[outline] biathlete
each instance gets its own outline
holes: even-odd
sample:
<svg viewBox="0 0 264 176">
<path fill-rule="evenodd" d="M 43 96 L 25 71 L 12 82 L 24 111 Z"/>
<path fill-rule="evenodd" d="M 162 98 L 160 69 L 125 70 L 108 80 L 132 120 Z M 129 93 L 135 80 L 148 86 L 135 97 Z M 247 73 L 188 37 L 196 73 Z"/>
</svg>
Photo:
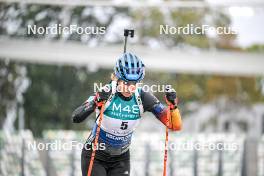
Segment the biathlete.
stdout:
<svg viewBox="0 0 264 176">
<path fill-rule="evenodd" d="M 73 112 L 72 117 L 74 123 L 79 123 L 85 120 L 92 112 L 96 111 L 96 116 L 99 117 L 102 104 L 103 101 L 104 105 L 104 109 L 102 113 L 102 119 L 100 123 L 98 117 L 95 123 L 94 127 L 83 148 L 81 156 L 81 161 L 82 175 L 87 176 L 93 150 L 91 149 L 96 137 L 96 132 L 99 124 L 100 131 L 98 137 L 98 146 L 101 146 L 102 150 L 98 149 L 94 158 L 91 171 L 92 176 L 130 176 L 130 155 L 129 148 L 133 132 L 140 121 L 143 113 L 147 111 L 153 113 L 156 118 L 160 121 L 168 128 L 174 131 L 181 130 L 182 126 L 181 116 L 177 106 L 176 92 L 172 88 L 166 91 L 165 92 L 166 101 L 170 103 L 169 109 L 161 103 L 151 92 L 144 91 L 143 89 L 137 88 L 136 84 L 141 81 L 142 81 L 145 75 L 145 66 L 139 57 L 131 53 L 124 53 L 117 61 L 112 75 L 111 76 L 111 83 L 106 86 L 90 97 L 79 107 Z"/>
</svg>

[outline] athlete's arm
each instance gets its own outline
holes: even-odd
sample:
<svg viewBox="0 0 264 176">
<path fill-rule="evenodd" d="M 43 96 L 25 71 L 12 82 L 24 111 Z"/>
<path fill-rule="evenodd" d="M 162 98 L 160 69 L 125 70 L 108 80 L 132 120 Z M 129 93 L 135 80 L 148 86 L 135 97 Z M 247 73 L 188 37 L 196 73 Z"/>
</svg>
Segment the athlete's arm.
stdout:
<svg viewBox="0 0 264 176">
<path fill-rule="evenodd" d="M 81 106 L 80 106 L 73 111 L 72 115 L 72 119 L 74 123 L 79 123 L 83 121 L 95 110 L 96 106 L 96 104 L 94 100 L 94 96 L 89 97 Z"/>
<path fill-rule="evenodd" d="M 142 89 L 141 95 L 144 111 L 148 111 L 153 113 L 156 117 L 159 120 L 166 126 L 170 129 L 174 131 L 178 131 L 181 130 L 182 126 L 182 122 L 180 113 L 177 107 L 175 105 L 175 109 L 170 110 L 170 112 L 168 112 L 168 108 L 161 103 L 153 94 L 149 92 L 144 92 Z M 167 113 L 170 113 L 170 115 L 169 119 L 167 119 Z"/>
<path fill-rule="evenodd" d="M 72 118 L 74 123 L 79 123 L 83 121 L 94 111 L 97 106 L 99 107 L 100 106 L 100 102 L 105 101 L 108 99 L 111 94 L 111 89 L 107 89 L 107 86 L 105 86 L 97 92 L 94 96 L 90 96 L 80 107 L 76 108 L 72 114 Z"/>
</svg>

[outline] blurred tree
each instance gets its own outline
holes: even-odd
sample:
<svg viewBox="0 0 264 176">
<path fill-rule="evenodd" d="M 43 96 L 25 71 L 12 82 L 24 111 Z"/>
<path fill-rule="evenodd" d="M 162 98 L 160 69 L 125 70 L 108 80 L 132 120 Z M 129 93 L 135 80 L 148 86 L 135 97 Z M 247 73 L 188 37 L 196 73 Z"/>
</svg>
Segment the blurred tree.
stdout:
<svg viewBox="0 0 264 176">
<path fill-rule="evenodd" d="M 201 26 L 205 24 L 214 27 L 229 27 L 231 22 L 228 16 L 224 13 L 222 9 L 208 8 L 135 8 L 95 7 L 87 7 L 81 6 L 75 7 L 39 5 L 28 5 L 16 3 L 12 4 L 8 4 L 0 3 L 1 14 L 0 15 L 0 28 L 0 34 L 13 37 L 44 38 L 54 40 L 68 40 L 79 41 L 91 45 L 99 45 L 103 43 L 120 43 L 124 40 L 120 32 L 120 25 L 133 26 L 137 31 L 137 41 L 141 44 L 154 46 L 157 45 L 169 47 L 180 46 L 193 46 L 199 48 L 216 48 L 233 50 L 237 48 L 234 42 L 236 34 L 226 34 L 211 36 L 207 33 L 201 34 L 192 34 L 188 35 L 184 34 L 160 35 L 160 25 L 168 25 L 172 27 L 184 27 L 188 25 Z M 28 25 L 40 27 L 50 27 L 56 24 L 61 24 L 63 28 L 72 25 L 76 25 L 83 28 L 90 27 L 106 27 L 106 31 L 105 35 L 85 34 L 77 34 L 77 31 L 70 34 L 65 34 L 61 33 L 55 34 L 28 34 Z M 117 25 L 122 20 L 122 24 Z"/>
<path fill-rule="evenodd" d="M 7 59 L 1 59 L 0 62 L 0 117 L 0 125 L 4 128 L 10 132 L 13 132 L 15 129 L 15 122 L 18 118 L 16 117 L 19 117 L 23 119 L 23 102 L 24 104 L 23 93 L 27 90 L 29 83 L 29 81 L 26 75 L 26 69 L 24 65 L 20 63 L 17 63 L 11 62 Z M 20 124 L 20 128 L 23 128 L 23 124 L 21 122 Z"/>
<path fill-rule="evenodd" d="M 245 49 L 245 51 L 256 52 L 264 52 L 264 45 L 262 44 L 263 45 L 259 44 L 255 44 Z"/>
<path fill-rule="evenodd" d="M 51 128 L 52 129 L 87 129 L 86 124 L 84 123 L 76 125 L 72 124 L 71 114 L 75 108 L 83 103 L 89 96 L 93 94 L 94 83 L 100 81 L 104 84 L 108 83 L 110 76 L 110 72 L 107 70 L 101 70 L 95 73 L 88 72 L 86 68 L 78 68 L 70 66 L 54 66 L 30 64 L 28 67 L 28 75 L 30 78 L 32 83 L 25 95 L 26 126 L 26 128 L 30 129 L 37 135 L 41 135 L 42 130 Z M 93 121 L 94 117 L 89 119 Z"/>
<path fill-rule="evenodd" d="M 227 49 L 232 50 L 237 48 L 234 42 L 236 35 L 234 34 L 215 34 L 215 38 L 210 36 L 209 32 L 198 34 L 185 34 L 181 31 L 177 31 L 176 34 L 160 34 L 160 25 L 167 25 L 172 28 L 191 26 L 190 28 L 198 27 L 202 27 L 203 25 L 207 25 L 211 27 L 224 27 L 228 28 L 230 26 L 231 22 L 228 16 L 223 13 L 221 9 L 199 8 L 152 8 L 147 10 L 145 9 L 136 9 L 131 12 L 134 20 L 134 25 L 137 26 L 138 32 L 140 35 L 139 39 L 141 43 L 151 45 L 150 43 L 155 41 L 165 46 L 169 47 L 180 46 L 184 46 L 188 45 L 200 48 L 216 48 Z"/>
<path fill-rule="evenodd" d="M 165 73 L 161 73 L 151 72 L 151 74 L 147 72 L 146 77 L 144 81 L 145 84 L 169 84 L 173 86 L 176 90 L 181 102 L 181 105 L 183 105 L 187 102 L 196 101 L 205 103 L 213 101 L 223 96 L 227 98 L 231 101 L 235 101 L 241 103 L 247 103 L 252 104 L 258 102 L 264 102 L 264 97 L 261 91 L 261 85 L 258 84 L 261 80 L 256 77 L 245 77 L 231 76 L 209 75 L 197 75 L 181 74 Z M 163 93 L 154 93 L 162 100 L 163 100 Z M 157 77 L 159 78 L 157 81 Z"/>
<path fill-rule="evenodd" d="M 15 64 L 10 63 L 8 60 L 2 60 L 1 58 L 0 63 L 0 105 L 0 124 L 2 128 L 2 126 L 6 117 L 6 112 L 8 103 L 15 100 L 16 93 L 14 83 L 15 78 L 16 80 L 17 75 L 15 69 Z"/>
<path fill-rule="evenodd" d="M 225 96 L 231 100 L 236 101 L 240 103 L 246 103 L 263 102 L 264 98 L 261 92 L 261 91 L 260 87 L 257 87 L 258 82 L 257 78 L 251 77 L 242 77 L 222 76 L 211 76 L 207 78 L 206 88 L 207 96 L 205 96 L 206 100 L 209 101 L 213 100 L 221 96 Z"/>
</svg>

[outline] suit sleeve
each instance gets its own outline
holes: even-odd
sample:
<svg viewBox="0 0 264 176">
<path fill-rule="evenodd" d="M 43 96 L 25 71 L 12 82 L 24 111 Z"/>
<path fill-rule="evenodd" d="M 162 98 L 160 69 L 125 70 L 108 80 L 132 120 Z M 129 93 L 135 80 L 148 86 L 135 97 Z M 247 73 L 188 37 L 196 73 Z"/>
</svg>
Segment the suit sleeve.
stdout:
<svg viewBox="0 0 264 176">
<path fill-rule="evenodd" d="M 162 104 L 153 94 L 149 92 L 144 92 L 142 89 L 141 93 L 141 97 L 143 105 L 144 111 L 152 112 L 159 121 L 160 121 L 166 126 L 170 129 L 174 131 L 178 131 L 181 130 L 182 126 L 181 114 L 178 108 L 171 110 Z"/>
<path fill-rule="evenodd" d="M 90 96 L 84 103 L 73 111 L 72 115 L 72 119 L 73 123 L 79 123 L 83 121 L 91 114 L 92 114 L 96 107 L 96 105 L 94 101 L 94 96 Z"/>
</svg>

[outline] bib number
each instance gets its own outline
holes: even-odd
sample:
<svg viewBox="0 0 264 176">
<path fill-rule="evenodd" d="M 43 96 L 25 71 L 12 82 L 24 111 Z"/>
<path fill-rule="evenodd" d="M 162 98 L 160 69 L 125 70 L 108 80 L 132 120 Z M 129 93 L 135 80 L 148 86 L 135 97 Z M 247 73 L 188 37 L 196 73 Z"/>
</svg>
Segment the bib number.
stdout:
<svg viewBox="0 0 264 176">
<path fill-rule="evenodd" d="M 120 129 L 125 130 L 128 128 L 128 122 L 126 122 L 122 121 Z"/>
</svg>

